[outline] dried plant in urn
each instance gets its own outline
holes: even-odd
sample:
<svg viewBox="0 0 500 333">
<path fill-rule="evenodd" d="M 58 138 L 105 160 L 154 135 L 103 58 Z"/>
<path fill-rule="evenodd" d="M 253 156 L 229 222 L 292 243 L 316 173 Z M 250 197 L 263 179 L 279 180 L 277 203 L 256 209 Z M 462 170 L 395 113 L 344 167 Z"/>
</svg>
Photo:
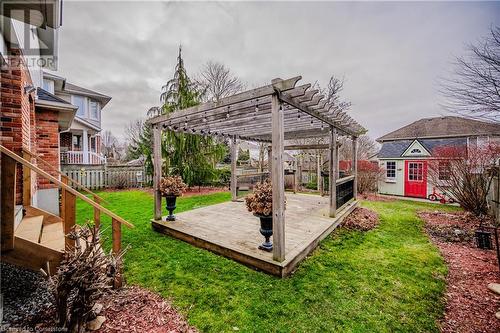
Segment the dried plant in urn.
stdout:
<svg viewBox="0 0 500 333">
<path fill-rule="evenodd" d="M 173 215 L 173 211 L 175 210 L 176 206 L 176 198 L 182 195 L 185 191 L 187 187 L 180 176 L 166 176 L 168 177 L 163 177 L 160 181 L 159 189 L 162 194 L 166 199 L 166 207 L 169 213 L 167 217 L 167 221 L 175 221 L 175 215 Z"/>
<path fill-rule="evenodd" d="M 269 238 L 273 235 L 272 224 L 272 183 L 267 179 L 266 181 L 259 183 L 255 186 L 254 191 L 245 198 L 246 205 L 249 211 L 254 213 L 254 215 L 260 218 L 260 233 L 265 237 L 265 241 L 259 247 L 259 249 L 267 251 L 272 251 L 273 245 Z"/>
</svg>

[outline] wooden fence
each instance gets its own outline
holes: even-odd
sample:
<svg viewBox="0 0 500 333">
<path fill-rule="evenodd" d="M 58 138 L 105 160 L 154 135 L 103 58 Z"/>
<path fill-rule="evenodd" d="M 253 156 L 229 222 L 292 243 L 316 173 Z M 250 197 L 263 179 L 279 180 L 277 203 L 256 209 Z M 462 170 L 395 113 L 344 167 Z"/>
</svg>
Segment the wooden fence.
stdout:
<svg viewBox="0 0 500 333">
<path fill-rule="evenodd" d="M 97 189 L 112 188 L 134 188 L 148 186 L 152 181 L 152 175 L 146 175 L 145 168 L 141 166 L 113 165 L 61 165 L 61 172 L 71 178 L 77 181 L 88 188 L 93 190 Z"/>
</svg>

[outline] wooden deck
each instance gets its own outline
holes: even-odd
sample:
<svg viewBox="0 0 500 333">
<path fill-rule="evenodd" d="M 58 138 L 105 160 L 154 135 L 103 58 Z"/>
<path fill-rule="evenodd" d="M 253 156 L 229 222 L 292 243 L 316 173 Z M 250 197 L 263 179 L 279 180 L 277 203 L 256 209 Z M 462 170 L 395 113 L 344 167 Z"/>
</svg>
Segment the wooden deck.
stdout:
<svg viewBox="0 0 500 333">
<path fill-rule="evenodd" d="M 285 259 L 282 263 L 272 260 L 272 254 L 258 249 L 258 245 L 262 243 L 264 239 L 259 232 L 260 224 L 258 218 L 247 211 L 244 202 L 228 202 L 201 208 L 177 214 L 177 221 L 169 222 L 164 219 L 160 220 L 151 220 L 153 229 L 157 231 L 240 262 L 250 267 L 275 275 L 283 277 L 289 275 L 306 256 L 313 251 L 320 241 L 332 232 L 340 223 L 355 207 L 358 202 L 352 201 L 347 203 L 335 218 L 328 218 L 328 197 L 322 197 L 315 195 L 286 193 L 285 251 Z"/>
</svg>

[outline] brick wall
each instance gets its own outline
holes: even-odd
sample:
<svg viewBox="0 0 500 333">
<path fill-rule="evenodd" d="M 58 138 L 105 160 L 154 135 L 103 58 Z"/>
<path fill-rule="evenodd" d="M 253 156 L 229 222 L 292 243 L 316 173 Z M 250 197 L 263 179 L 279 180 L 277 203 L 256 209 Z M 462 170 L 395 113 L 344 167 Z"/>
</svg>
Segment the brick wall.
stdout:
<svg viewBox="0 0 500 333">
<path fill-rule="evenodd" d="M 58 112 L 44 109 L 36 109 L 36 130 L 37 154 L 52 165 L 59 169 L 59 135 Z M 41 189 L 55 188 L 58 187 L 44 178 L 38 176 L 38 188 Z M 52 175 L 58 178 L 58 174 L 54 171 L 50 170 L 45 170 Z"/>
<path fill-rule="evenodd" d="M 34 113 L 34 93 L 28 94 L 24 93 L 24 87 L 33 84 L 29 73 L 27 69 L 21 61 L 13 61 L 11 66 L 2 66 L 0 74 L 0 87 L 1 91 L 0 102 L 0 144 L 22 156 L 22 148 L 32 149 L 36 143 L 32 136 L 33 132 L 34 119 L 32 116 Z M 16 184 L 16 204 L 22 204 L 22 168 L 18 164 Z M 19 60 L 22 56 L 19 50 L 11 50 L 12 54 Z"/>
</svg>

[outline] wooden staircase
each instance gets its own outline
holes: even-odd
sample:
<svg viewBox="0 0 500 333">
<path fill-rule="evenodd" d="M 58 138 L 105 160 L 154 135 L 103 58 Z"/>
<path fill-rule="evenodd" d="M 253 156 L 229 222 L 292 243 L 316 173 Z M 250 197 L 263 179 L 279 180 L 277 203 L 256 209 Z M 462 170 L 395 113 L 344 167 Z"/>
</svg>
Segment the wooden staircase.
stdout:
<svg viewBox="0 0 500 333">
<path fill-rule="evenodd" d="M 99 228 L 101 212 L 110 216 L 112 221 L 112 248 L 115 255 L 121 251 L 121 224 L 132 227 L 134 226 L 99 204 L 104 200 L 80 184 L 64 175 L 38 156 L 29 152 L 28 157 L 36 158 L 40 163 L 46 165 L 59 174 L 61 179 L 56 178 L 24 158 L 0 145 L 1 173 L 1 180 L 2 188 L 0 201 L 1 205 L 0 229 L 1 243 L 1 260 L 16 265 L 35 270 L 43 269 L 50 274 L 54 273 L 62 260 L 65 249 L 74 245 L 74 241 L 64 236 L 75 226 L 76 218 L 76 197 L 94 207 L 94 222 Z M 61 216 L 57 216 L 41 209 L 31 206 L 30 178 L 31 172 L 47 179 L 61 188 Z M 17 164 L 21 164 L 23 168 L 23 207 L 15 205 L 15 187 Z M 92 195 L 92 199 L 74 189 L 71 184 L 75 185 Z"/>
</svg>

